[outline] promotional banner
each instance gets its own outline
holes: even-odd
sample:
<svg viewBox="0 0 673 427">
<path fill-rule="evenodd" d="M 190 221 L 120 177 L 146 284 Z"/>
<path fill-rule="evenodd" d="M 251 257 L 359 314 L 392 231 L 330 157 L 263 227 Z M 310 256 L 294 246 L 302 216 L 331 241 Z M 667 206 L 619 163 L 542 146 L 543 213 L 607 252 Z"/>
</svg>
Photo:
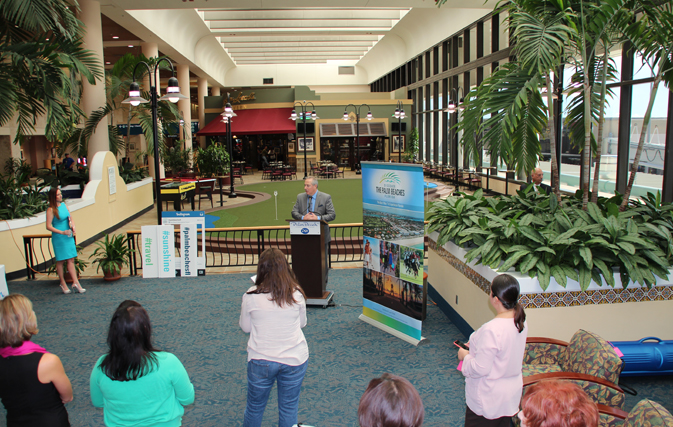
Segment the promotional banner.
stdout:
<svg viewBox="0 0 673 427">
<path fill-rule="evenodd" d="M 362 162 L 364 243 L 363 270 L 363 314 L 360 318 L 416 345 L 421 339 L 422 320 L 424 241 L 424 202 L 423 171 L 421 165 L 372 162 Z"/>
<path fill-rule="evenodd" d="M 180 227 L 181 256 L 175 257 L 174 262 L 178 270 L 179 276 L 196 277 L 205 275 L 205 231 L 206 220 L 204 211 L 162 211 L 162 224 L 172 228 L 178 224 Z M 198 256 L 199 246 L 199 242 L 201 245 L 201 252 L 202 256 Z M 186 240 L 189 242 L 186 246 Z"/>
<path fill-rule="evenodd" d="M 174 244 L 174 230 L 173 226 L 141 226 L 141 246 L 140 250 L 143 262 L 143 278 L 171 277 L 175 277 Z"/>
</svg>

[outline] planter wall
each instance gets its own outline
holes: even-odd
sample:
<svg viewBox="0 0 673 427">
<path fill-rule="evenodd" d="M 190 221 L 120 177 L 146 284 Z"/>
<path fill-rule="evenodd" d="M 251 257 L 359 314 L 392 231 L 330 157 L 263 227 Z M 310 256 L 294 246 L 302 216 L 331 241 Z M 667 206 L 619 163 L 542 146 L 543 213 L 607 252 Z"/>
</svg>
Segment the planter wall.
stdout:
<svg viewBox="0 0 673 427">
<path fill-rule="evenodd" d="M 536 278 L 511 272 L 519 281 L 522 292 L 521 301 L 526 311 L 530 336 L 544 336 L 568 341 L 580 327 L 594 332 L 609 340 L 637 340 L 647 336 L 654 336 L 664 339 L 673 339 L 673 282 L 660 280 L 651 290 L 632 283 L 624 290 L 617 274 L 615 278 L 616 284 L 614 289 L 604 283 L 602 287 L 593 283 L 587 291 L 581 291 L 577 282 L 569 280 L 565 289 L 552 279 L 548 291 L 542 291 Z M 491 319 L 495 313 L 488 303 L 488 297 L 491 281 L 499 273 L 484 265 L 465 264 L 464 258 L 465 251 L 450 242 L 439 248 L 436 243 L 437 233 L 431 233 L 429 241 L 429 259 L 428 282 L 433 290 L 431 294 L 449 317 L 466 335 Z"/>
<path fill-rule="evenodd" d="M 116 157 L 109 152 L 98 152 L 90 163 L 90 179 L 80 199 L 72 199 L 65 201 L 76 223 L 77 241 L 81 243 L 108 229 L 112 228 L 154 204 L 153 197 L 152 178 L 147 178 L 141 181 L 132 183 L 127 186 L 119 176 Z M 23 241 L 23 235 L 50 234 L 46 229 L 46 213 L 42 212 L 34 217 L 0 222 L 0 240 L 7 243 L 0 246 L 0 258 L 5 266 L 9 279 L 25 275 L 25 267 Z M 114 168 L 114 182 L 115 192 L 111 195 L 108 171 L 110 167 Z M 43 249 L 47 254 L 49 249 L 45 246 Z"/>
</svg>

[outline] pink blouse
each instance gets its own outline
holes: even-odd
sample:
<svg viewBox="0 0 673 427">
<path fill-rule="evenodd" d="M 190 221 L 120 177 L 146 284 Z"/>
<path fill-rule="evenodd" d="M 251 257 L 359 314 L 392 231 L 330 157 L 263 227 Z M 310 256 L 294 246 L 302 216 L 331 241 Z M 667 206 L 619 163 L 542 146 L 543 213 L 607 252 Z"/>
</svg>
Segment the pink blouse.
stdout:
<svg viewBox="0 0 673 427">
<path fill-rule="evenodd" d="M 489 419 L 495 419 L 505 416 L 513 416 L 519 409 L 523 386 L 522 371 L 522 365 L 528 329 L 525 323 L 523 332 L 519 333 L 512 318 L 495 318 L 485 324 L 471 335 L 469 342 L 470 352 L 464 359 L 462 366 L 462 372 L 466 379 L 466 404 L 476 414 Z"/>
</svg>

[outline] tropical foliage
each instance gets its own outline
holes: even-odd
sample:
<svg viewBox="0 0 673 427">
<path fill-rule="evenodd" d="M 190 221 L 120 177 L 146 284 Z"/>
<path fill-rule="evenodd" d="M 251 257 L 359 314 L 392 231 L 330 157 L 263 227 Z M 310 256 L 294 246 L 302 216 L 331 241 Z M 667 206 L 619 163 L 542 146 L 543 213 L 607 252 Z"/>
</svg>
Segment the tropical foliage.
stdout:
<svg viewBox="0 0 673 427">
<path fill-rule="evenodd" d="M 0 126 L 4 126 L 16 116 L 17 131 L 15 143 L 20 142 L 34 131 L 36 117 L 44 116 L 46 120 L 45 134 L 50 135 L 67 135 L 84 114 L 80 107 L 81 81 L 86 80 L 93 85 L 102 75 L 102 68 L 98 60 L 92 52 L 83 48 L 82 38 L 84 26 L 75 16 L 78 6 L 76 1 L 70 2 L 63 0 L 3 0 L 0 4 L 0 100 Z"/>
<path fill-rule="evenodd" d="M 113 274 L 119 273 L 123 265 L 129 265 L 130 259 L 130 255 L 135 251 L 128 247 L 126 239 L 124 235 L 118 234 L 111 237 L 107 234 L 103 241 L 99 241 L 95 242 L 96 248 L 89 259 L 93 259 L 92 264 L 98 264 L 96 272 L 102 269 L 104 273 Z"/>
<path fill-rule="evenodd" d="M 512 268 L 531 277 L 537 276 L 542 289 L 547 289 L 552 277 L 565 288 L 568 279 L 579 281 L 581 288 L 586 291 L 592 281 L 615 287 L 614 272 L 618 272 L 624 287 L 631 281 L 650 288 L 656 281 L 655 276 L 668 279 L 668 269 L 673 262 L 673 205 L 661 203 L 660 195 L 650 195 L 642 202 L 634 202 L 626 212 L 620 212 L 621 195 L 609 199 L 599 198 L 597 203 L 588 203 L 586 211 L 582 209 L 582 191 L 572 196 L 563 196 L 560 204 L 556 196 L 520 191 L 515 195 L 501 198 L 485 198 L 481 189 L 472 195 L 462 194 L 435 203 L 428 213 L 429 232 L 438 231 L 438 246 L 450 240 L 468 249 L 466 260 L 486 265 L 503 272 Z"/>
<path fill-rule="evenodd" d="M 415 160 L 418 154 L 419 148 L 419 137 L 418 128 L 413 128 L 408 136 L 408 141 L 406 145 L 405 150 L 403 157 L 404 161 L 410 162 Z"/>
<path fill-rule="evenodd" d="M 205 150 L 199 147 L 196 154 L 196 165 L 199 176 L 207 178 L 224 175 L 228 171 L 230 158 L 228 153 L 225 147 L 218 143 L 211 143 Z"/>
<path fill-rule="evenodd" d="M 180 176 L 185 171 L 189 169 L 191 163 L 192 155 L 191 149 L 187 148 L 185 149 L 181 149 L 179 144 L 173 147 L 165 147 L 161 153 L 164 165 L 171 171 L 174 176 Z"/>
<path fill-rule="evenodd" d="M 0 175 L 0 219 L 7 220 L 30 217 L 46 210 L 48 203 L 44 191 L 44 185 L 26 185 L 22 178 L 22 174 L 16 174 Z"/>
<path fill-rule="evenodd" d="M 125 163 L 124 166 L 119 169 L 120 176 L 126 184 L 143 180 L 145 178 L 148 176 L 147 169 L 145 168 L 134 168 L 132 163 Z"/>
</svg>

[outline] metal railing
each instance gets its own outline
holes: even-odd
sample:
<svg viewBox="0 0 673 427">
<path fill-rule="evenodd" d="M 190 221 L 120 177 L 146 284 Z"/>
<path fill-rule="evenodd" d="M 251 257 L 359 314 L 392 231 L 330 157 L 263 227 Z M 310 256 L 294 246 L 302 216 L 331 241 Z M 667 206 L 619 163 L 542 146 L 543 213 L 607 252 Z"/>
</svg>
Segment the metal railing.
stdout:
<svg viewBox="0 0 673 427">
<path fill-rule="evenodd" d="M 206 229 L 206 268 L 245 266 L 256 266 L 260 254 L 267 248 L 274 247 L 279 249 L 287 256 L 288 262 L 292 263 L 291 240 L 289 226 L 262 227 L 218 228 Z M 340 263 L 359 262 L 363 260 L 363 223 L 358 223 L 330 225 L 331 240 L 330 245 L 331 258 L 330 263 Z M 46 273 L 54 262 L 54 257 L 51 244 L 51 233 L 23 236 L 26 262 L 27 262 L 26 273 L 28 279 L 35 279 L 37 273 Z M 141 243 L 141 230 L 126 231 L 128 247 L 134 250 L 130 256 L 130 275 L 137 275 L 142 268 Z M 180 257 L 180 232 L 175 230 L 175 254 Z M 425 235 L 425 251 L 427 255 L 428 239 Z M 202 256 L 201 247 L 199 242 L 199 256 Z"/>
</svg>

